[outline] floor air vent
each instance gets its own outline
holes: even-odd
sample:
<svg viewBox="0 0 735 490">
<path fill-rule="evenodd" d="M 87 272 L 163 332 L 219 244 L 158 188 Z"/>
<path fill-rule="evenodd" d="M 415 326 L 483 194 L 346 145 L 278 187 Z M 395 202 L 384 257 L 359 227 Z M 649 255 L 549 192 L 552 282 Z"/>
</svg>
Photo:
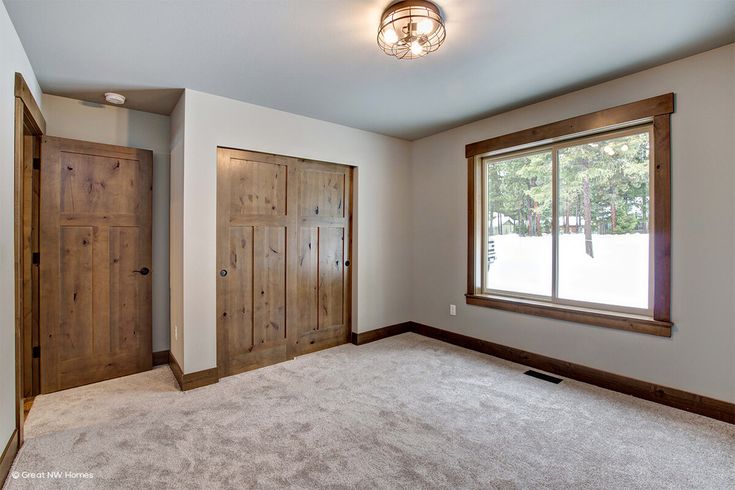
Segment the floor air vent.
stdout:
<svg viewBox="0 0 735 490">
<path fill-rule="evenodd" d="M 559 384 L 562 380 L 562 379 L 532 370 L 528 370 L 523 374 L 539 379 L 556 384 Z"/>
</svg>

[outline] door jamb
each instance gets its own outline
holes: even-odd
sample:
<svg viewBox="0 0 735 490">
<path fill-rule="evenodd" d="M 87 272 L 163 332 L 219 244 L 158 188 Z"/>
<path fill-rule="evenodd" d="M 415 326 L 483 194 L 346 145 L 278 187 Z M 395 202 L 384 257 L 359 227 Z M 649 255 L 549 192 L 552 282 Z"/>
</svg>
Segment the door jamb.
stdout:
<svg viewBox="0 0 735 490">
<path fill-rule="evenodd" d="M 24 421 L 23 358 L 24 321 L 23 314 L 23 286 L 25 282 L 32 280 L 26 269 L 24 247 L 23 226 L 25 213 L 32 212 L 32 209 L 25 209 L 24 204 L 23 186 L 24 180 L 24 135 L 28 133 L 39 138 L 46 133 L 46 122 L 34 97 L 22 75 L 16 72 L 15 77 L 14 164 L 14 217 L 15 291 L 15 354 L 16 388 L 16 427 L 18 438 L 18 450 L 23 443 L 24 438 L 23 425 Z"/>
</svg>

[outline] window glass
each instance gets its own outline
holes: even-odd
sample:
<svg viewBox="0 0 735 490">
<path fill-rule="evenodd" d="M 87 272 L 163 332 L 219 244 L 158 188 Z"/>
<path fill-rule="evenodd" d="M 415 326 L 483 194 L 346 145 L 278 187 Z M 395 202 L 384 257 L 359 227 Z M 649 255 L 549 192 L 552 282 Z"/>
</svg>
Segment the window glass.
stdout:
<svg viewBox="0 0 735 490">
<path fill-rule="evenodd" d="M 487 269 L 485 289 L 524 294 L 551 297 L 552 273 L 552 153 L 548 150 L 542 152 L 486 162 L 487 192 L 487 208 L 486 213 L 487 225 L 486 263 Z"/>
<path fill-rule="evenodd" d="M 649 260 L 650 198 L 649 183 L 650 163 L 649 132 L 645 132 L 558 148 L 558 209 L 559 231 L 558 254 L 558 297 L 568 300 L 646 309 L 649 305 Z"/>
</svg>

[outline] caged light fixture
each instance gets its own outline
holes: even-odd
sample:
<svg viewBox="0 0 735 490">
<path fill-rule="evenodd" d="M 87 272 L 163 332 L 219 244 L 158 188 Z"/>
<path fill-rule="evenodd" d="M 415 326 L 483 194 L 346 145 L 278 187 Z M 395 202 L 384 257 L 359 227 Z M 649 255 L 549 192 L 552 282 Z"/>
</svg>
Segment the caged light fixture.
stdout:
<svg viewBox="0 0 735 490">
<path fill-rule="evenodd" d="M 385 53 L 400 59 L 413 59 L 422 57 L 429 53 L 437 50 L 444 41 L 446 34 L 444 20 L 438 7 L 433 2 L 422 0 L 402 0 L 389 5 L 385 10 L 382 16 L 377 37 L 378 44 Z"/>
</svg>

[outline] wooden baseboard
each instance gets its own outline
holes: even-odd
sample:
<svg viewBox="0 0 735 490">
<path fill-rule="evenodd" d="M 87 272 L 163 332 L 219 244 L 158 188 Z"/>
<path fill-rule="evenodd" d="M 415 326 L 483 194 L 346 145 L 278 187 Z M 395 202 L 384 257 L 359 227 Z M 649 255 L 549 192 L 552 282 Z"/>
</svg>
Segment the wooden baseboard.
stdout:
<svg viewBox="0 0 735 490">
<path fill-rule="evenodd" d="M 551 373 L 607 389 L 730 423 L 735 425 L 735 404 L 691 393 L 681 390 L 662 386 L 573 363 L 474 338 L 413 322 L 411 331 L 418 334 L 521 364 Z"/>
<path fill-rule="evenodd" d="M 561 376 L 664 405 L 698 414 L 729 423 L 735 424 L 735 404 L 632 378 L 499 344 L 451 332 L 415 322 L 405 322 L 361 333 L 352 333 L 352 344 L 361 345 L 403 333 L 411 332 L 507 360 Z M 214 368 L 184 375 L 174 356 L 169 355 L 169 364 L 180 386 L 183 391 L 218 382 L 218 369 Z"/>
<path fill-rule="evenodd" d="M 219 380 L 218 368 L 212 368 L 210 369 L 204 370 L 192 373 L 187 373 L 183 375 L 183 385 L 182 390 L 185 391 L 217 383 Z"/>
<path fill-rule="evenodd" d="M 351 342 L 355 345 L 361 345 L 378 340 L 411 331 L 413 327 L 413 322 L 404 322 L 361 333 L 352 332 Z"/>
<path fill-rule="evenodd" d="M 180 366 L 173 353 L 170 353 L 169 360 L 169 366 L 182 391 L 184 390 L 183 372 Z"/>
<path fill-rule="evenodd" d="M 182 391 L 186 391 L 216 383 L 220 380 L 217 367 L 192 373 L 188 373 L 184 374 L 178 362 L 172 353 L 169 354 L 169 365 Z"/>
<path fill-rule="evenodd" d="M 153 360 L 153 366 L 164 365 L 170 363 L 169 357 L 171 353 L 167 350 L 163 351 L 152 352 Z"/>
<path fill-rule="evenodd" d="M 0 487 L 4 483 L 9 473 L 18 450 L 18 434 L 17 430 L 14 430 L 8 442 L 5 447 L 1 457 L 0 458 Z"/>
</svg>

